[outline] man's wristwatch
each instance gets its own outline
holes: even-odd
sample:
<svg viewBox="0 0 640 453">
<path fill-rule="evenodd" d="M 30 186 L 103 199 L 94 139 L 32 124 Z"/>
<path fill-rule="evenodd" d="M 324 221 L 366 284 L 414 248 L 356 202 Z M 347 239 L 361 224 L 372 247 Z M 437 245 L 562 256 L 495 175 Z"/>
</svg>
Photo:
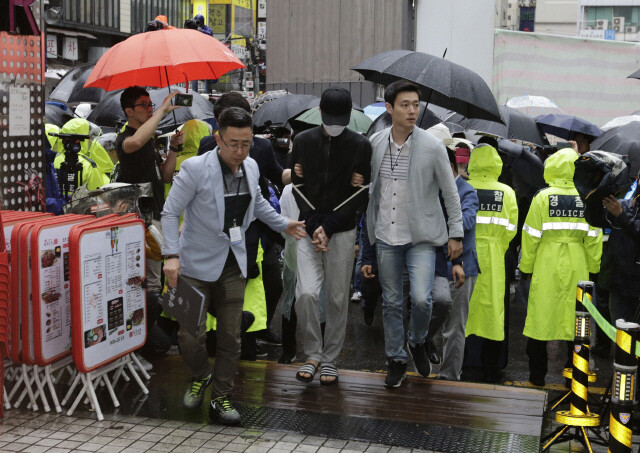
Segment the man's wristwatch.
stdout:
<svg viewBox="0 0 640 453">
<path fill-rule="evenodd" d="M 172 146 L 171 145 L 169 149 L 174 152 L 178 153 L 179 151 L 177 147 Z"/>
<path fill-rule="evenodd" d="M 165 260 L 172 259 L 179 259 L 179 255 L 177 254 L 172 254 L 168 255 L 163 255 L 163 259 Z"/>
<path fill-rule="evenodd" d="M 451 239 L 461 242 L 463 241 L 463 238 L 459 237 L 453 237 L 455 238 L 451 238 Z"/>
</svg>

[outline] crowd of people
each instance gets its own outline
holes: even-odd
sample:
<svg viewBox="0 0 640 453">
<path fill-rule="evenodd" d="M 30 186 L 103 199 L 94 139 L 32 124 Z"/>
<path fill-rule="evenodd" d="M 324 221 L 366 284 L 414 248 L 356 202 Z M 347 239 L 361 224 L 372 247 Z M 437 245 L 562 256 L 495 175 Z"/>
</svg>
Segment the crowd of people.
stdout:
<svg viewBox="0 0 640 453">
<path fill-rule="evenodd" d="M 174 338 L 192 380 L 182 398 L 186 408 L 199 408 L 210 385 L 212 417 L 225 424 L 239 423 L 240 415 L 229 400 L 239 359 L 256 360 L 263 342 L 283 345 L 279 363 L 302 362 L 294 374 L 299 381 L 335 385 L 339 380 L 339 356 L 345 340 L 349 300 L 361 303 L 364 324 L 370 326 L 380 310 L 385 344 L 379 358 L 388 366 L 384 386 L 391 389 L 400 387 L 412 362 L 419 376 L 461 381 L 466 358 L 472 353 L 482 369 L 481 381 L 499 383 L 503 377 L 510 288 L 518 273 L 528 299 L 524 332 L 531 384 L 544 386 L 547 373 L 547 342 L 555 340 L 567 341 L 569 355 L 574 327 L 576 283 L 581 280 L 594 280 L 598 288 L 600 310 L 613 319 L 635 320 L 640 303 L 636 292 L 640 228 L 635 184 L 621 203 L 612 195 L 591 203 L 581 199 L 574 185 L 575 160 L 589 150 L 590 137 L 578 134 L 565 150 L 529 149 L 488 135 L 474 142 L 439 125 L 425 131 L 415 125 L 420 112 L 420 87 L 404 79 L 388 85 L 383 99 L 392 125 L 368 138 L 347 128 L 353 106 L 350 92 L 336 86 L 323 91 L 319 105 L 323 125 L 293 132 L 283 124 L 279 140 L 255 136 L 249 102 L 238 93 L 225 93 L 213 106 L 217 130 L 201 120 L 191 120 L 170 137 L 166 151 L 161 157 L 154 135 L 161 119 L 175 108 L 172 93 L 155 109 L 145 88 L 134 86 L 123 91 L 120 102 L 128 122 L 114 141 L 115 157 L 91 145 L 82 151 L 98 187 L 108 179 L 108 164 L 119 159 L 118 182 L 151 184 L 154 201 L 150 221 L 157 234 L 158 253 L 147 254 L 147 294 L 150 335 L 144 350 L 163 354 L 171 345 L 170 321 L 161 314 L 160 298 L 164 288 L 189 283 L 206 297 L 198 336 L 178 327 Z M 75 120 L 67 129 L 91 134 L 87 120 Z M 601 334 L 594 352 L 608 355 L 611 343 Z M 280 306 L 282 332 L 276 333 L 272 324 Z"/>
</svg>

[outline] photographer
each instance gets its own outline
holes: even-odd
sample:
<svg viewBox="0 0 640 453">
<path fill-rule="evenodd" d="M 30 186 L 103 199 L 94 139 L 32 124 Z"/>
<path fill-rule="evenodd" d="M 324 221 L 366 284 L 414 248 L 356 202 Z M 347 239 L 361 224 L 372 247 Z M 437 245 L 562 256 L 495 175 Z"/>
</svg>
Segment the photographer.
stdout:
<svg viewBox="0 0 640 453">
<path fill-rule="evenodd" d="M 171 136 L 170 145 L 170 150 L 164 163 L 158 152 L 153 137 L 160 121 L 166 114 L 179 107 L 172 105 L 171 101 L 179 92 L 175 92 L 166 97 L 162 104 L 155 113 L 148 93 L 143 87 L 133 86 L 123 90 L 120 101 L 121 106 L 127 118 L 128 125 L 118 136 L 116 140 L 116 149 L 120 164 L 120 174 L 117 182 L 133 183 L 152 183 L 153 203 L 152 223 L 161 232 L 160 216 L 164 203 L 164 183 L 171 182 L 176 166 L 176 159 L 179 148 L 184 142 L 184 137 L 181 131 Z M 162 290 L 161 279 L 161 260 L 148 257 L 146 265 L 147 273 L 147 299 L 150 313 L 161 314 L 153 307 L 159 307 L 158 299 Z M 149 325 L 153 326 L 154 320 L 149 319 Z"/>
<path fill-rule="evenodd" d="M 622 200 L 617 200 L 614 195 L 609 195 L 602 200 L 602 204 L 594 202 L 586 202 L 585 217 L 589 224 L 602 228 L 612 228 L 602 261 L 603 272 L 608 278 L 604 284 L 609 290 L 609 299 L 612 321 L 619 319 L 637 322 L 638 317 L 640 286 L 640 208 L 637 200 L 640 195 L 640 185 L 631 195 Z M 640 148 L 629 153 L 630 167 L 630 174 L 636 182 L 640 168 Z"/>
</svg>

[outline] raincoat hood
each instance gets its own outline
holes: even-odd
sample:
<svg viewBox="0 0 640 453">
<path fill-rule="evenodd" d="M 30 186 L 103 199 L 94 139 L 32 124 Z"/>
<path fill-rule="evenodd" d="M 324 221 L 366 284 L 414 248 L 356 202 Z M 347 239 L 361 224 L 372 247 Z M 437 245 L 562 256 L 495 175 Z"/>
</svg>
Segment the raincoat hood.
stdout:
<svg viewBox="0 0 640 453">
<path fill-rule="evenodd" d="M 89 135 L 90 131 L 90 124 L 87 120 L 79 118 L 73 118 L 63 125 L 64 126 L 60 129 L 60 133 L 75 134 Z M 85 154 L 87 153 L 89 144 L 89 139 L 81 141 L 81 148 L 80 153 Z M 60 152 L 64 153 L 64 148 Z"/>
<path fill-rule="evenodd" d="M 53 124 L 45 123 L 45 132 L 50 145 L 51 149 L 59 153 L 63 152 L 61 140 L 57 137 L 51 136 L 50 133 L 59 133 L 60 131 L 59 127 Z"/>
<path fill-rule="evenodd" d="M 472 150 L 468 166 L 468 172 L 470 176 L 470 179 L 480 179 L 497 181 L 502 171 L 502 161 L 496 149 L 489 145 L 480 145 Z"/>
<path fill-rule="evenodd" d="M 575 172 L 575 162 L 579 156 L 572 148 L 563 148 L 552 155 L 545 161 L 544 172 L 544 179 L 551 187 L 574 187 L 573 177 Z"/>
<path fill-rule="evenodd" d="M 210 126 L 202 120 L 192 119 L 185 123 L 181 130 L 183 132 L 184 136 L 183 152 L 195 153 L 197 154 L 201 139 L 211 134 Z"/>
</svg>

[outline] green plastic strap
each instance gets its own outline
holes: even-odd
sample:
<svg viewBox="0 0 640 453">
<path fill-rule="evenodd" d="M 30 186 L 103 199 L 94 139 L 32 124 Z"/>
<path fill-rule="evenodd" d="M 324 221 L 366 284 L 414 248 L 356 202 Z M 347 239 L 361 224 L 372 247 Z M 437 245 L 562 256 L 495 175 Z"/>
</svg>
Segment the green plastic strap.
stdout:
<svg viewBox="0 0 640 453">
<path fill-rule="evenodd" d="M 609 338 L 615 343 L 616 341 L 616 328 L 609 323 L 602 315 L 599 311 L 593 304 L 591 301 L 591 297 L 587 294 L 588 297 L 584 297 L 584 293 L 583 292 L 582 304 L 586 308 L 598 325 Z M 640 357 L 640 342 L 636 341 L 635 354 L 636 356 Z"/>
</svg>

